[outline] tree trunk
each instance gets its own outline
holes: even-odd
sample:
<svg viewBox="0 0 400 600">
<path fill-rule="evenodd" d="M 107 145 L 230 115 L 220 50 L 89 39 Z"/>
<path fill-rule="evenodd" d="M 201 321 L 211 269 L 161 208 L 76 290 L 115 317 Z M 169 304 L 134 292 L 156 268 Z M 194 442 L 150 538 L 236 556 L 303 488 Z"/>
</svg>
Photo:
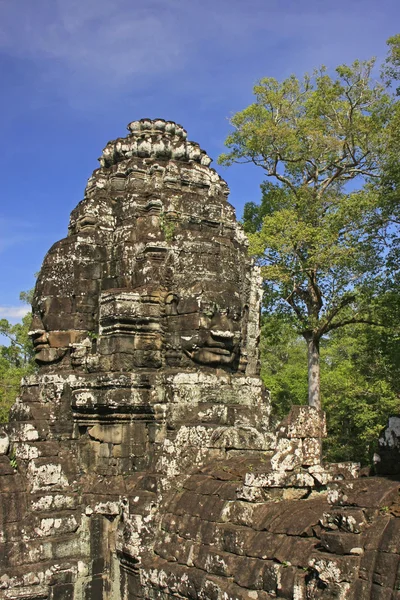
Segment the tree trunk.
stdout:
<svg viewBox="0 0 400 600">
<path fill-rule="evenodd" d="M 309 405 L 321 410 L 320 384 L 320 363 L 319 340 L 317 340 L 312 336 L 306 338 L 308 350 L 308 397 Z"/>
</svg>

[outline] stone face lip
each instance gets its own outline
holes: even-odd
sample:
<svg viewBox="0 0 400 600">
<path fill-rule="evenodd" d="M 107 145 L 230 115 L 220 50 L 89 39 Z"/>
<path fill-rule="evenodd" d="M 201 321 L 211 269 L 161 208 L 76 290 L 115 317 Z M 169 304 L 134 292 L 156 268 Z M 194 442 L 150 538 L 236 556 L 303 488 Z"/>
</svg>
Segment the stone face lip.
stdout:
<svg viewBox="0 0 400 600">
<path fill-rule="evenodd" d="M 99 160 L 102 167 L 109 167 L 127 159 L 135 157 L 142 158 L 155 158 L 161 160 L 172 160 L 184 162 L 195 162 L 208 167 L 212 161 L 205 151 L 200 148 L 199 144 L 187 140 L 187 132 L 182 126 L 171 121 L 166 121 L 162 119 L 142 119 L 130 123 L 127 127 L 131 134 L 126 138 L 122 138 L 109 142 L 104 149 L 102 155 Z"/>
</svg>

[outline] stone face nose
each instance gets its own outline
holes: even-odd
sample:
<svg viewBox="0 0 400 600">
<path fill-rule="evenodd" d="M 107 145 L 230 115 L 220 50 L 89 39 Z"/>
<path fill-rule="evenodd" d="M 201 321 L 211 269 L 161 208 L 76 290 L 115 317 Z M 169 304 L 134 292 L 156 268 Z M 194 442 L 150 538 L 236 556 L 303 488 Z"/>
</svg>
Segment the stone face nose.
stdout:
<svg viewBox="0 0 400 600">
<path fill-rule="evenodd" d="M 35 314 L 32 321 L 31 330 L 27 333 L 31 338 L 34 345 L 36 346 L 40 344 L 44 344 L 48 343 L 48 332 L 44 328 L 43 324 L 40 318 Z"/>
<path fill-rule="evenodd" d="M 29 332 L 29 335 L 33 334 L 35 331 L 40 330 L 44 330 L 44 327 L 42 322 L 40 318 L 37 314 L 34 314 L 32 320 L 31 326 L 32 330 L 33 331 Z"/>
</svg>

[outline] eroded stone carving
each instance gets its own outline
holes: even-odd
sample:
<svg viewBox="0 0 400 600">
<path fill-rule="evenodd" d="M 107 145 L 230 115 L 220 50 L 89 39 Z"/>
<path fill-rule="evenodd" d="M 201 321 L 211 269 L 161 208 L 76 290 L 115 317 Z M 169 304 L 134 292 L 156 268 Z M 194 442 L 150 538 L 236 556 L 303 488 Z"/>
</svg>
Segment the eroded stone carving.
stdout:
<svg viewBox="0 0 400 600">
<path fill-rule="evenodd" d="M 210 157 L 195 143 L 187 141 L 185 129 L 169 121 L 144 119 L 130 123 L 128 137 L 108 143 L 85 191 L 85 196 L 72 213 L 67 237 L 54 245 L 45 258 L 34 294 L 32 336 L 40 372 L 24 381 L 5 434 L 0 436 L 0 598 L 12 600 L 19 598 L 62 600 L 206 599 L 329 598 L 366 598 L 375 591 L 374 570 L 364 577 L 363 553 L 372 532 L 379 561 L 392 546 L 397 557 L 394 532 L 381 543 L 382 513 L 365 508 L 388 505 L 393 532 L 397 526 L 395 485 L 384 483 L 365 500 L 362 487 L 352 481 L 358 472 L 355 464 L 322 465 L 320 444 L 325 431 L 323 414 L 307 407 L 296 407 L 275 432 L 270 426 L 268 397 L 259 378 L 258 341 L 259 334 L 260 276 L 247 254 L 247 241 L 227 200 L 228 186 L 210 166 Z M 386 574 L 382 586 L 388 591 L 396 588 Z"/>
<path fill-rule="evenodd" d="M 83 368 L 82 356 L 87 338 L 95 340 L 89 369 L 103 371 L 122 371 L 134 368 L 188 367 L 195 363 L 257 374 L 257 355 L 254 332 L 257 328 L 257 298 L 252 298 L 253 314 L 249 313 L 250 295 L 257 293 L 257 275 L 251 276 L 250 262 L 245 253 L 246 239 L 235 221 L 233 209 L 226 201 L 227 185 L 208 165 L 205 154 L 197 145 L 187 141 L 183 128 L 170 122 L 142 120 L 128 125 L 132 135 L 107 145 L 100 160 L 102 167 L 90 178 L 84 199 L 72 213 L 68 238 L 54 245 L 46 257 L 39 278 L 34 303 L 33 339 L 40 365 L 56 365 L 56 369 Z M 173 148 L 185 146 L 185 154 L 160 151 L 160 146 Z M 147 151 L 134 151 L 125 148 L 141 148 L 144 143 Z"/>
</svg>

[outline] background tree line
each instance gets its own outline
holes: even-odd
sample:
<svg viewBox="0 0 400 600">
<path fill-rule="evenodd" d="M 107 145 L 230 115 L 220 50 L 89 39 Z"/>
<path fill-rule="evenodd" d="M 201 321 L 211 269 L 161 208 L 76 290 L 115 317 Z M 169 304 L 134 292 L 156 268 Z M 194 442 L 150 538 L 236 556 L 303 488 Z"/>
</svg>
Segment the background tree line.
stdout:
<svg viewBox="0 0 400 600">
<path fill-rule="evenodd" d="M 8 418 L 9 409 L 15 401 L 19 391 L 21 378 L 35 372 L 34 352 L 32 343 L 28 335 L 31 326 L 32 316 L 29 311 L 23 318 L 21 323 L 11 324 L 7 319 L 0 319 L 0 332 L 7 341 L 5 344 L 0 345 L 0 422 L 6 422 Z M 26 292 L 21 292 L 20 299 L 27 304 L 31 304 L 33 290 Z"/>
</svg>

